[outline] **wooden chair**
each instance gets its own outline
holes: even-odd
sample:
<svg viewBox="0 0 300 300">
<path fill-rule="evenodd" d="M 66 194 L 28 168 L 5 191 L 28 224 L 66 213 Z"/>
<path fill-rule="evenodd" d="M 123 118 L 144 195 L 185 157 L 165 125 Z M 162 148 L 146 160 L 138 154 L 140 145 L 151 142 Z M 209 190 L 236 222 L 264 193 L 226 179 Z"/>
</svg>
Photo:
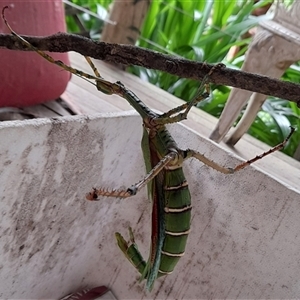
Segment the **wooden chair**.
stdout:
<svg viewBox="0 0 300 300">
<path fill-rule="evenodd" d="M 272 20 L 261 22 L 246 54 L 245 62 L 242 67 L 243 71 L 261 74 L 277 78 L 280 78 L 289 66 L 300 59 L 300 21 L 299 17 L 300 11 L 300 1 L 295 1 L 288 11 L 282 4 L 277 4 L 274 17 Z M 265 100 L 267 96 L 262 94 L 252 92 L 233 88 L 223 111 L 215 129 L 211 133 L 210 138 L 217 142 L 223 140 L 249 99 L 248 104 L 243 116 L 232 132 L 226 140 L 226 144 L 235 145 L 251 125 Z"/>
</svg>

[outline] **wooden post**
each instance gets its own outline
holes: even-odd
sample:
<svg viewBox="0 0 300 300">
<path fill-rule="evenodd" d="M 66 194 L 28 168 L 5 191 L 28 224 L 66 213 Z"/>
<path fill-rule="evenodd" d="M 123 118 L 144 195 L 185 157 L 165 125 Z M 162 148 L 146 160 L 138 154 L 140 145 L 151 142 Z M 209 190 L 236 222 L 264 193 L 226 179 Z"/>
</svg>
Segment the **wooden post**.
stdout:
<svg viewBox="0 0 300 300">
<path fill-rule="evenodd" d="M 110 15 L 110 20 L 117 22 L 114 26 L 108 23 L 104 27 L 101 40 L 105 42 L 113 43 L 126 44 L 135 44 L 136 41 L 140 33 L 140 28 L 142 24 L 147 11 L 150 4 L 151 0 L 132 0 L 128 1 L 114 1 L 113 4 Z"/>
</svg>

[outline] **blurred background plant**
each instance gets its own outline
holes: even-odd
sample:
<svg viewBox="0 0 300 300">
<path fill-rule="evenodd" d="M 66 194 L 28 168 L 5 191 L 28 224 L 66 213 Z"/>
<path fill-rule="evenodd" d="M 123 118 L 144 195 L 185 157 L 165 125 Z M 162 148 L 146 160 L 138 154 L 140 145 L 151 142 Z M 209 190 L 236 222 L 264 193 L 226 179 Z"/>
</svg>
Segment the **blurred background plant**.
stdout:
<svg viewBox="0 0 300 300">
<path fill-rule="evenodd" d="M 241 0 L 207 1 L 158 0 L 152 1 L 143 25 L 137 45 L 143 47 L 168 54 L 175 54 L 190 59 L 202 62 L 214 63 L 221 62 L 232 68 L 240 69 L 245 58 L 245 54 L 255 27 L 260 21 L 270 19 L 273 15 L 267 12 L 273 1 L 267 0 L 257 1 Z M 290 130 L 290 126 L 300 128 L 300 110 L 296 104 L 283 99 L 269 97 L 266 101 L 251 127 L 248 133 L 271 146 L 276 145 L 284 139 Z M 94 1 L 74 0 L 71 2 L 92 12 L 94 16 L 87 12 L 81 12 L 77 11 L 76 16 L 77 20 L 70 16 L 66 16 L 68 32 L 76 33 L 80 32 L 98 41 L 101 37 L 101 32 L 105 22 L 109 21 L 109 11 L 112 0 L 98 0 Z M 186 101 L 190 100 L 196 92 L 199 86 L 199 82 L 181 78 L 154 70 L 148 70 L 136 66 L 128 68 L 128 71 Z M 231 89 L 230 87 L 220 86 L 212 86 L 212 97 L 206 101 L 200 103 L 198 107 L 217 117 L 220 116 Z M 298 63 L 292 65 L 285 73 L 282 79 L 300 83 L 299 73 L 300 69 Z M 291 157 L 297 148 L 300 138 L 300 129 L 292 137 L 288 145 L 283 151 Z M 294 1 L 288 0 L 285 5 L 290 5 Z"/>
</svg>

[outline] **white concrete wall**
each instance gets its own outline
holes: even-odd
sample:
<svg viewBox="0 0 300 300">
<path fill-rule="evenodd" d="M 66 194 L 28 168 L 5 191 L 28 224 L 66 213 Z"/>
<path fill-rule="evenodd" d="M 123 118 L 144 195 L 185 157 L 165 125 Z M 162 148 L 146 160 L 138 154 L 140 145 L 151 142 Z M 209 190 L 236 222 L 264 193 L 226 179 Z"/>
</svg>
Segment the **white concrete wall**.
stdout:
<svg viewBox="0 0 300 300">
<path fill-rule="evenodd" d="M 140 116 L 132 115 L 125 116 L 97 117 L 89 118 L 80 116 L 50 120 L 42 119 L 0 123 L 0 282 L 0 298 L 21 299 L 56 299 L 81 288 L 108 285 L 119 299 L 142 299 L 257 298 L 298 298 L 300 293 L 300 192 L 283 182 L 278 182 L 252 166 L 232 176 L 219 174 L 194 160 L 187 161 L 184 167 L 191 191 L 193 203 L 192 229 L 185 254 L 172 275 L 158 280 L 151 294 L 143 292 L 144 285 L 138 282 L 138 274 L 115 245 L 114 232 L 118 231 L 127 236 L 127 227 L 131 224 L 136 234 L 136 240 L 146 258 L 149 252 L 150 222 L 151 207 L 146 198 L 146 189 L 136 196 L 126 200 L 106 198 L 98 202 L 87 202 L 84 195 L 94 186 L 112 188 L 127 187 L 141 179 L 145 173 L 140 146 L 142 129 Z M 227 166 L 233 166 L 239 161 L 217 145 L 176 124 L 171 127 L 171 131 L 181 147 L 195 148 Z M 290 174 L 289 165 L 279 170 L 284 179 L 284 171 Z"/>
</svg>

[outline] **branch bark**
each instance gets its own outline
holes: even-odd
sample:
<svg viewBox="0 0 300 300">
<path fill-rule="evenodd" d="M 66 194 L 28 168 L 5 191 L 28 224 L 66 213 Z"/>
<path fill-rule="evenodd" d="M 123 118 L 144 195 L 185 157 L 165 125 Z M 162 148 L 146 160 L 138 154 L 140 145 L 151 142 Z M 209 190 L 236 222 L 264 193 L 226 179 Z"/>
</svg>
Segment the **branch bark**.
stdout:
<svg viewBox="0 0 300 300">
<path fill-rule="evenodd" d="M 121 64 L 127 66 L 134 65 L 162 71 L 185 78 L 201 81 L 206 74 L 210 71 L 213 65 L 189 60 L 182 58 L 168 55 L 130 45 L 113 44 L 102 42 L 96 42 L 84 37 L 76 35 L 64 33 L 60 33 L 49 36 L 43 37 L 38 37 L 22 36 L 34 46 L 43 51 L 58 52 L 63 52 L 74 51 L 86 56 L 116 64 Z M 270 95 L 295 102 L 300 108 L 300 85 L 290 82 L 283 81 L 265 76 L 245 72 L 224 67 L 225 68 L 216 68 L 209 78 L 210 82 L 221 85 L 226 85 L 267 95 Z M 0 47 L 15 50 L 29 51 L 23 44 L 12 35 L 0 34 Z"/>
</svg>

